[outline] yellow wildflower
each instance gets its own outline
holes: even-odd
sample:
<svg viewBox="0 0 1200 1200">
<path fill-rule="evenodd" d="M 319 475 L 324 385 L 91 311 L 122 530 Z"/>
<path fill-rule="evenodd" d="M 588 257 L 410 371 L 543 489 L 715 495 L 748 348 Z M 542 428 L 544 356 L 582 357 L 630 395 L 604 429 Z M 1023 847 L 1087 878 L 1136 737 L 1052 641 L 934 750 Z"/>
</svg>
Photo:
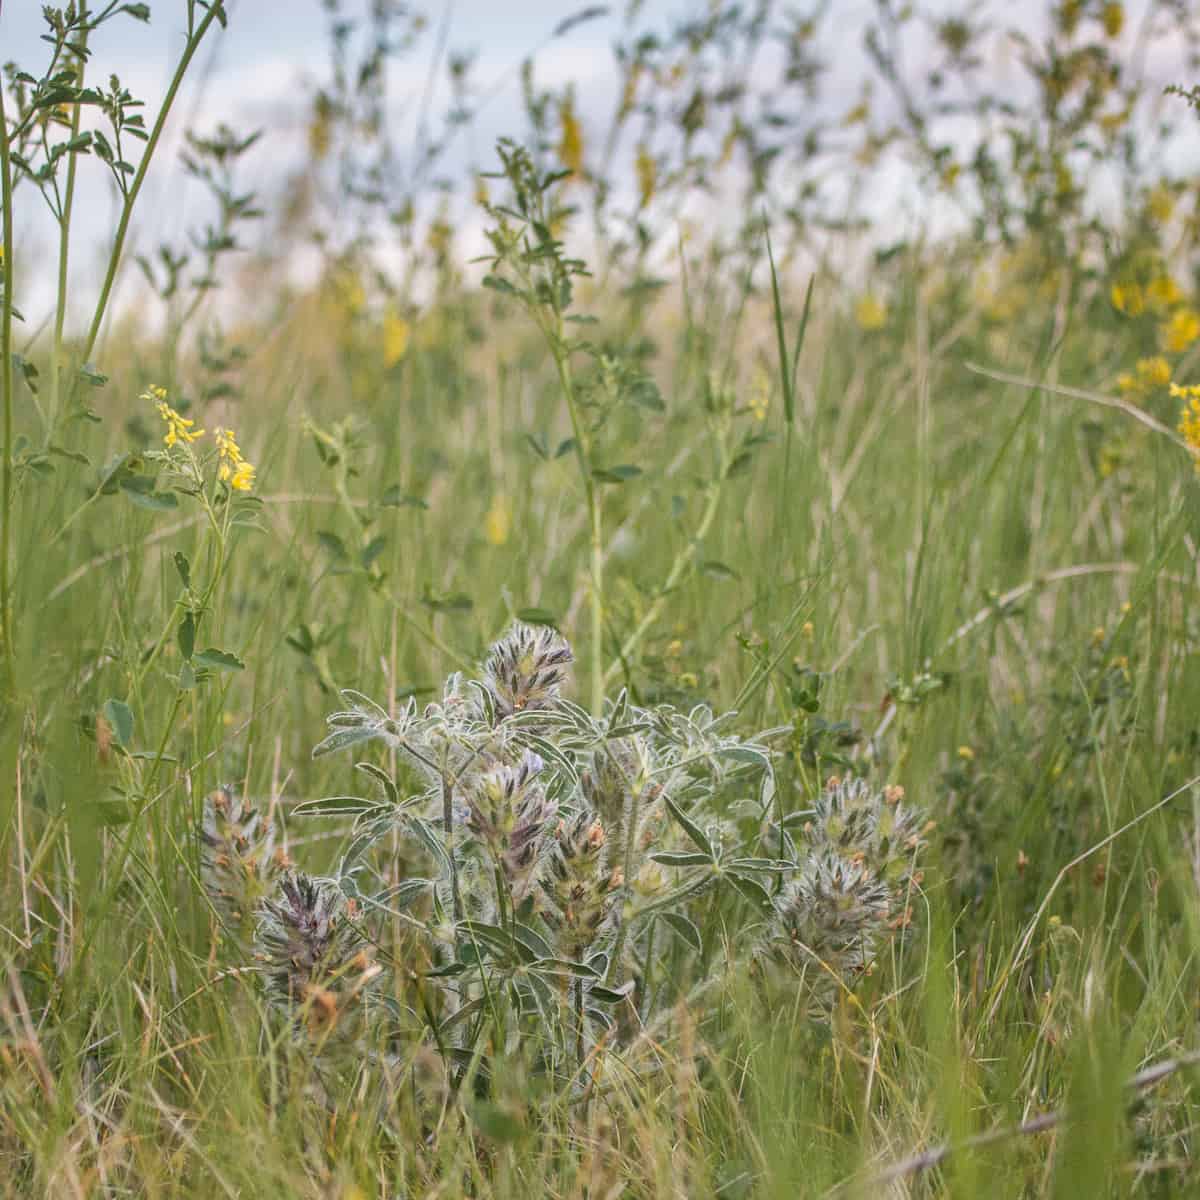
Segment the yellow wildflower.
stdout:
<svg viewBox="0 0 1200 1200">
<path fill-rule="evenodd" d="M 1142 313 L 1145 307 L 1145 298 L 1142 288 L 1137 283 L 1114 283 L 1111 289 L 1110 296 L 1113 306 L 1119 311 L 1130 316 L 1136 316 Z"/>
<path fill-rule="evenodd" d="M 1179 286 L 1170 276 L 1164 275 L 1153 280 L 1147 285 L 1145 293 L 1147 301 L 1151 307 L 1161 311 L 1168 309 L 1179 303 L 1183 298 L 1183 293 Z"/>
<path fill-rule="evenodd" d="M 1118 376 L 1117 383 L 1118 388 L 1122 393 L 1143 396 L 1158 388 L 1165 387 L 1170 381 L 1170 365 L 1162 356 L 1138 359 L 1136 366 L 1136 373 L 1125 372 Z"/>
<path fill-rule="evenodd" d="M 214 432 L 218 450 L 218 479 L 223 482 L 227 482 L 233 490 L 244 491 L 252 490 L 255 479 L 255 467 L 245 460 L 237 443 L 234 431 L 219 427 Z"/>
<path fill-rule="evenodd" d="M 1174 208 L 1174 197 L 1169 187 L 1161 182 L 1151 190 L 1147 198 L 1147 208 L 1151 217 L 1160 224 L 1165 224 L 1173 214 Z"/>
<path fill-rule="evenodd" d="M 635 167 L 639 188 L 639 207 L 644 207 L 649 204 L 655 194 L 657 182 L 657 163 L 644 143 L 638 146 L 635 163 Z"/>
<path fill-rule="evenodd" d="M 1110 38 L 1118 38 L 1124 26 L 1125 15 L 1123 4 L 1116 2 L 1105 3 L 1101 13 L 1101 19 L 1106 35 Z"/>
<path fill-rule="evenodd" d="M 560 107 L 560 139 L 558 147 L 558 156 L 564 167 L 578 177 L 584 173 L 584 147 L 582 127 L 575 109 L 574 90 L 569 89 Z"/>
<path fill-rule="evenodd" d="M 961 745 L 957 751 L 958 757 L 963 760 L 968 762 L 974 760 L 975 754 L 973 748 L 968 745 Z"/>
<path fill-rule="evenodd" d="M 160 416 L 167 425 L 167 431 L 164 437 L 164 443 L 169 449 L 179 443 L 190 444 L 204 435 L 204 429 L 194 429 L 194 420 L 185 418 L 166 402 L 167 392 L 162 386 L 150 385 L 140 398 L 144 401 L 155 404 Z"/>
<path fill-rule="evenodd" d="M 366 294 L 363 286 L 357 275 L 350 271 L 346 271 L 339 276 L 336 282 L 336 287 L 339 299 L 349 313 L 355 315 L 362 311 L 366 304 Z"/>
<path fill-rule="evenodd" d="M 1099 118 L 1099 123 L 1103 130 L 1111 135 L 1123 127 L 1131 116 L 1132 110 L 1129 105 L 1110 113 L 1102 114 Z"/>
<path fill-rule="evenodd" d="M 1177 428 L 1192 453 L 1198 473 L 1200 473 L 1200 385 L 1184 386 L 1172 384 L 1170 391 L 1172 396 L 1185 402 Z"/>
<path fill-rule="evenodd" d="M 1183 308 L 1176 311 L 1162 327 L 1162 333 L 1166 350 L 1177 353 L 1185 350 L 1200 337 L 1200 314 L 1190 308 Z"/>
<path fill-rule="evenodd" d="M 430 224 L 426 237 L 426 243 L 428 247 L 436 256 L 444 257 L 450 249 L 452 237 L 452 231 L 448 223 L 442 219 L 437 219 Z"/>
<path fill-rule="evenodd" d="M 860 299 L 855 308 L 855 318 L 860 328 L 866 331 L 873 331 L 882 328 L 887 322 L 888 314 L 885 306 L 878 298 L 868 293 Z"/>
<path fill-rule="evenodd" d="M 383 319 L 383 359 L 385 367 L 389 369 L 394 366 L 404 357 L 409 343 L 410 329 L 408 322 L 393 310 L 388 310 Z"/>
<path fill-rule="evenodd" d="M 760 422 L 765 421 L 768 412 L 771 388 L 770 375 L 759 365 L 755 369 L 749 401 L 749 406 L 755 419 Z"/>
<path fill-rule="evenodd" d="M 500 548 L 508 542 L 511 530 L 511 507 L 506 497 L 497 495 L 494 499 L 484 519 L 484 535 L 489 544 Z"/>
</svg>

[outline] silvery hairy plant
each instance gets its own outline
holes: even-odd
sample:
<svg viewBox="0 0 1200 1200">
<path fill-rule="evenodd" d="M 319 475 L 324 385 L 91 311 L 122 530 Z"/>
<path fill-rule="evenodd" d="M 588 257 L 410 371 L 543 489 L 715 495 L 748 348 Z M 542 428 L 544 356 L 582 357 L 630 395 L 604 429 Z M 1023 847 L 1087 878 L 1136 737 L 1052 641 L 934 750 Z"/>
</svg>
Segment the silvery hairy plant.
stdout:
<svg viewBox="0 0 1200 1200">
<path fill-rule="evenodd" d="M 350 840 L 331 879 L 290 875 L 260 910 L 257 946 L 273 999 L 312 1026 L 314 999 L 336 1015 L 346 1008 L 334 983 L 341 979 L 356 1013 L 415 1013 L 442 1055 L 463 1064 L 490 1048 L 532 1044 L 545 1069 L 569 1075 L 600 1040 L 618 1050 L 631 1034 L 685 993 L 717 981 L 728 964 L 725 946 L 700 908 L 757 932 L 755 957 L 775 969 L 793 969 L 817 1010 L 834 996 L 829 982 L 866 971 L 890 930 L 902 927 L 903 893 L 916 884 L 917 820 L 892 789 L 880 794 L 853 780 L 823 792 L 812 810 L 774 823 L 773 729 L 748 740 L 733 731 L 733 714 L 636 705 L 624 690 L 595 717 L 563 694 L 572 650 L 553 629 L 517 623 L 492 648 L 479 680 L 450 675 L 440 699 L 419 708 L 411 698 L 392 713 L 352 690 L 313 756 L 381 743 L 394 772 L 365 759 L 355 766 L 373 782 L 373 796 L 333 796 L 300 804 L 295 814 L 351 817 Z M 383 950 L 389 925 L 405 945 L 389 962 Z M 388 1004 L 358 1003 L 389 991 Z M 374 977 L 390 964 L 391 984 Z"/>
</svg>

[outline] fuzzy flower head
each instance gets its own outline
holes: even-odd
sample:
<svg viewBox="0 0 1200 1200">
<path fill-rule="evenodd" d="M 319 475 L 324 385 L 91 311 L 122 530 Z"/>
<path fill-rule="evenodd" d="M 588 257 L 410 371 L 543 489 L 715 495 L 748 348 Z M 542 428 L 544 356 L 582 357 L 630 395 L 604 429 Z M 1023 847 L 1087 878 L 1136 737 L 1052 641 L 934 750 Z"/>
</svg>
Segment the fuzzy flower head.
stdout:
<svg viewBox="0 0 1200 1200">
<path fill-rule="evenodd" d="M 568 956 L 578 958 L 586 951 L 601 930 L 612 909 L 616 891 L 624 884 L 620 871 L 608 869 L 606 849 L 607 836 L 600 819 L 591 810 L 584 810 L 573 817 L 560 820 L 553 834 L 550 851 L 541 875 L 541 885 L 550 906 L 545 914 L 550 924 L 558 930 Z"/>
<path fill-rule="evenodd" d="M 873 962 L 880 938 L 889 931 L 892 900 L 889 888 L 861 862 L 853 862 L 828 851 L 811 856 L 800 879 L 783 891 L 776 900 L 765 950 L 774 961 L 792 967 L 808 987 L 815 1007 L 828 1007 L 843 987 L 851 984 Z"/>
<path fill-rule="evenodd" d="M 888 788 L 881 792 L 875 791 L 864 780 L 849 778 L 840 781 L 834 778 L 814 802 L 814 818 L 806 828 L 810 846 L 815 853 L 827 851 L 852 862 L 858 862 L 881 881 L 906 885 L 913 878 L 916 858 L 923 845 L 920 815 L 904 805 L 902 788 Z"/>
<path fill-rule="evenodd" d="M 292 1016 L 319 1046 L 352 1041 L 361 1033 L 362 1007 L 368 988 L 380 971 L 351 924 L 352 908 L 336 881 L 295 872 L 284 876 L 275 895 L 262 904 L 256 936 L 256 956 L 264 963 L 268 995 L 277 1007 Z"/>
<path fill-rule="evenodd" d="M 538 865 L 546 827 L 555 810 L 538 779 L 544 764 L 537 755 L 527 751 L 516 766 L 498 765 L 475 779 L 467 794 L 467 825 L 482 841 L 507 880 L 516 898 L 521 899 L 528 893 Z"/>
<path fill-rule="evenodd" d="M 143 401 L 154 404 L 167 429 L 163 439 L 166 446 L 171 448 L 180 443 L 191 444 L 204 435 L 204 429 L 194 429 L 194 420 L 185 418 L 167 403 L 167 391 L 158 385 L 152 385 L 140 396 Z"/>
<path fill-rule="evenodd" d="M 270 890 L 276 876 L 286 864 L 286 856 L 275 848 L 275 833 L 272 823 L 263 820 L 257 808 L 238 798 L 232 788 L 224 786 L 209 794 L 204 800 L 201 831 L 201 880 L 216 909 L 226 924 L 247 933 L 255 912 Z"/>
<path fill-rule="evenodd" d="M 501 640 L 493 645 L 484 668 L 486 681 L 501 717 L 511 716 L 516 712 L 549 708 L 558 697 L 566 675 L 566 668 L 573 660 L 571 648 L 562 635 L 548 626 L 533 626 L 517 621 Z"/>
<path fill-rule="evenodd" d="M 245 460 L 237 443 L 234 430 L 219 427 L 214 431 L 218 449 L 218 479 L 223 482 L 227 482 L 233 490 L 248 492 L 252 490 L 255 479 L 255 467 Z"/>
</svg>

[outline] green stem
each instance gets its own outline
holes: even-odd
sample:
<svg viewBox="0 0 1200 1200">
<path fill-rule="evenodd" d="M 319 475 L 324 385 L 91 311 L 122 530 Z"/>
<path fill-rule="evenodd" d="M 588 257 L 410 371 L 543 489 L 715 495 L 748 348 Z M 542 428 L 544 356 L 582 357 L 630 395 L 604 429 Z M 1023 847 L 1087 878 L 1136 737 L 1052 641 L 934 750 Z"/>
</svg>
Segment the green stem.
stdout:
<svg viewBox="0 0 1200 1200">
<path fill-rule="evenodd" d="M 12 362 L 13 259 L 12 179 L 8 124 L 4 104 L 3 87 L 0 87 L 0 201 L 3 205 L 3 298 L 0 310 L 0 398 L 3 426 L 3 461 L 0 476 L 0 616 L 0 633 L 6 681 L 11 692 L 15 689 L 10 562 L 13 493 L 12 480 L 12 421 L 14 393 Z"/>
<path fill-rule="evenodd" d="M 626 639 L 614 660 L 602 676 L 602 688 L 613 680 L 629 660 L 660 615 L 667 599 L 679 584 L 711 527 L 718 511 L 728 465 L 728 454 L 723 434 L 718 439 L 718 470 L 716 478 L 710 486 L 706 503 L 699 525 L 685 546 L 677 553 L 663 586 L 635 628 Z"/>
<path fill-rule="evenodd" d="M 592 472 L 590 458 L 590 442 L 579 411 L 564 333 L 562 315 L 556 312 L 556 329 L 547 332 L 571 423 L 577 463 L 584 491 L 589 520 L 591 589 L 590 601 L 591 621 L 591 708 L 593 715 L 599 716 L 603 705 L 605 678 L 603 663 L 603 634 L 604 612 L 603 587 L 603 539 L 602 508 Z"/>
<path fill-rule="evenodd" d="M 442 776 L 442 816 L 445 847 L 449 863 L 452 895 L 452 906 L 456 929 L 456 943 L 457 941 L 457 925 L 463 919 L 463 914 L 455 854 L 453 820 L 453 795 L 450 781 L 443 769 Z"/>
<path fill-rule="evenodd" d="M 96 344 L 120 263 L 133 210 L 172 106 L 194 54 L 208 29 L 221 10 L 222 0 L 215 1 L 189 39 L 183 54 L 177 66 L 124 203 L 105 277 L 82 354 L 83 362 L 88 361 Z"/>
<path fill-rule="evenodd" d="M 57 288 L 50 381 L 50 399 L 48 427 L 52 437 L 59 417 L 60 382 L 63 336 L 66 316 L 70 230 L 77 169 L 78 153 L 68 155 L 67 178 L 62 210 L 59 219 L 59 251 Z M 71 134 L 72 140 L 78 137 L 82 108 L 82 104 L 75 104 Z M 82 87 L 86 66 L 85 61 L 81 55 L 78 62 L 77 84 Z M 85 49 L 88 29 L 86 25 L 79 37 Z M 80 6 L 81 15 L 86 15 L 87 7 L 86 0 Z"/>
</svg>

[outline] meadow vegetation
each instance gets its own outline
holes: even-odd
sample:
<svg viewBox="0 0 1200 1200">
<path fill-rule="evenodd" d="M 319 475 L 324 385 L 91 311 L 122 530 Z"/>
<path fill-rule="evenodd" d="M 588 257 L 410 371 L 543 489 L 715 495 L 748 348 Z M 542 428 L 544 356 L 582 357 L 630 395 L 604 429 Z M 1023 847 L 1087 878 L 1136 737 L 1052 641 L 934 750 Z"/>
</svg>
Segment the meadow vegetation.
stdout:
<svg viewBox="0 0 1200 1200">
<path fill-rule="evenodd" d="M 305 94 L 306 158 L 277 190 L 254 163 L 274 132 L 213 127 L 178 102 L 211 40 L 238 38 L 238 7 L 219 0 L 83 3 L 47 9 L 43 61 L 5 65 L 0 132 L 2 200 L 0 574 L 0 1197 L 453 1197 L 1188 1196 L 1200 1191 L 1197 1000 L 1200 995 L 1200 123 L 1200 21 L 1185 0 L 958 6 L 863 5 L 861 82 L 837 73 L 834 6 L 713 0 L 670 22 L 633 1 L 619 11 L 608 123 L 524 64 L 520 125 L 463 171 L 458 148 L 490 101 L 471 59 L 446 43 L 439 17 L 390 0 L 329 0 L 329 73 Z M 138 237 L 142 185 L 185 118 L 184 166 L 208 195 L 209 215 L 184 242 L 151 249 Z M 93 51 L 130 21 L 179 24 L 178 58 L 163 96 L 133 97 Z M 106 171 L 117 202 L 98 287 L 80 283 L 76 179 Z M 54 254 L 19 243 L 19 217 L 44 204 L 54 220 Z M 394 83 L 424 79 L 412 121 L 395 129 Z M 55 302 L 42 314 L 24 299 L 52 261 Z M 609 14 L 596 5 L 561 20 L 552 43 Z M 486 227 L 486 252 L 467 262 L 466 214 Z"/>
</svg>

